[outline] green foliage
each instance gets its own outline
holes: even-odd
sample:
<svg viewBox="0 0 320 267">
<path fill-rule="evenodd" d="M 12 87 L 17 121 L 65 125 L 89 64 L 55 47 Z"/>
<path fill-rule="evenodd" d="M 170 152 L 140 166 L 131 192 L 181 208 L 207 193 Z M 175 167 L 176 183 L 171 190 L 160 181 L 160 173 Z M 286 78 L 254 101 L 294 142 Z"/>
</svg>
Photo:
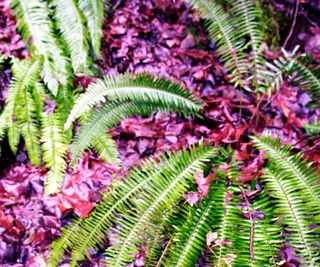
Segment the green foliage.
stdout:
<svg viewBox="0 0 320 267">
<path fill-rule="evenodd" d="M 94 52 L 97 57 L 100 57 L 100 48 L 102 32 L 102 28 L 104 13 L 104 8 L 105 10 L 109 9 L 109 0 L 79 0 L 79 8 L 84 16 L 86 20 L 88 29 L 91 39 L 91 44 L 93 48 Z"/>
<path fill-rule="evenodd" d="M 67 151 L 68 147 L 66 142 L 67 138 L 63 130 L 63 121 L 60 114 L 48 114 L 44 112 L 42 115 L 42 126 L 41 137 L 43 152 L 43 159 L 46 164 L 46 166 L 49 170 L 45 185 L 45 192 L 47 195 L 55 193 L 60 191 L 60 187 L 63 180 L 66 166 L 66 159 Z"/>
<path fill-rule="evenodd" d="M 64 227 L 62 237 L 53 243 L 50 260 L 51 266 L 57 266 L 66 250 L 71 253 L 72 266 L 89 256 L 88 249 L 96 249 L 105 243 L 107 233 L 110 233 L 111 245 L 105 252 L 107 266 L 126 266 L 134 260 L 133 256 L 139 251 L 138 244 L 146 244 L 146 266 L 194 266 L 203 252 L 210 255 L 210 265 L 215 266 L 276 266 L 279 262 L 279 247 L 286 242 L 295 247 L 298 256 L 303 256 L 303 262 L 308 266 L 315 266 L 319 263 L 318 240 L 318 230 L 313 227 L 319 214 L 319 207 L 312 195 L 319 196 L 319 186 L 314 182 L 320 179 L 315 170 L 299 155 L 290 155 L 290 147 L 282 148 L 278 139 L 272 140 L 266 135 L 261 138 L 253 137 L 254 143 L 258 148 L 267 151 L 266 157 L 271 160 L 265 170 L 262 179 L 263 190 L 252 200 L 248 200 L 243 185 L 238 184 L 238 173 L 232 168 L 228 171 L 229 177 L 217 171 L 217 180 L 211 185 L 208 196 L 192 207 L 182 203 L 182 195 L 191 189 L 195 174 L 211 162 L 218 164 L 222 161 L 217 150 L 201 144 L 197 147 L 191 147 L 190 151 L 185 150 L 162 156 L 157 159 L 147 159 L 139 168 L 134 168 L 125 179 L 118 181 L 106 195 L 104 199 L 86 219 L 75 219 L 71 225 Z M 285 239 L 281 239 L 281 226 L 285 232 Z"/>
<path fill-rule="evenodd" d="M 12 65 L 13 77 L 10 86 L 4 109 L 1 115 L 3 133 L 5 128 L 7 131 L 11 149 L 15 154 L 17 151 L 17 147 L 20 141 L 20 135 L 24 137 L 30 161 L 35 165 L 39 165 L 40 163 L 39 134 L 36 119 L 37 106 L 36 99 L 34 99 L 32 94 L 36 91 L 35 87 L 37 86 L 40 79 L 41 60 L 28 60 L 20 61 L 13 58 L 13 67 Z"/>
<path fill-rule="evenodd" d="M 55 10 L 55 14 L 61 34 L 65 41 L 68 47 L 70 54 L 71 61 L 74 72 L 84 72 L 87 68 L 87 62 L 89 46 L 88 44 L 87 31 L 83 22 L 82 16 L 78 8 L 75 0 L 54 0 Z"/>
<path fill-rule="evenodd" d="M 15 15 L 18 19 L 18 28 L 25 43 L 30 44 L 30 50 L 33 56 L 42 56 L 44 60 L 42 71 L 42 78 L 54 96 L 57 94 L 59 85 L 66 86 L 68 78 L 67 65 L 67 60 L 64 56 L 52 31 L 52 24 L 49 17 L 47 4 L 40 0 L 14 0 L 11 6 Z"/>
<path fill-rule="evenodd" d="M 289 145 L 282 147 L 278 138 L 272 139 L 268 134 L 264 134 L 260 139 L 253 137 L 253 141 L 258 148 L 267 152 L 266 156 L 270 159 L 270 166 L 264 170 L 264 178 L 266 182 L 266 190 L 271 197 L 276 199 L 275 203 L 276 207 L 275 212 L 280 215 L 280 223 L 285 227 L 290 243 L 296 250 L 298 255 L 303 257 L 302 261 L 308 266 L 317 266 L 319 259 L 319 250 L 315 247 L 318 243 L 319 237 L 316 233 L 316 229 L 312 227 L 318 220 L 320 212 L 320 186 L 317 182 L 320 178 L 319 173 L 315 166 L 303 159 L 303 153 L 292 154 L 292 149 Z"/>
<path fill-rule="evenodd" d="M 112 263 L 112 266 L 122 266 L 126 263 L 132 261 L 132 255 L 139 250 L 134 244 L 143 242 L 143 239 L 152 235 L 157 226 L 156 222 L 162 217 L 168 207 L 177 202 L 183 193 L 187 191 L 193 178 L 193 173 L 202 169 L 205 165 L 215 153 L 214 149 L 200 144 L 199 148 L 193 147 L 188 151 L 175 152 L 170 155 L 164 155 L 157 160 L 151 159 L 146 160 L 140 168 L 134 168 L 127 179 L 119 181 L 115 188 L 108 193 L 105 198 L 92 213 L 89 218 L 82 220 L 79 227 L 75 228 L 71 226 L 66 229 L 62 238 L 68 235 L 68 240 L 61 243 L 59 240 L 53 244 L 53 249 L 50 263 L 53 265 L 57 264 L 62 255 L 62 250 L 66 249 L 63 245 L 67 242 L 72 248 L 72 253 L 73 263 L 86 257 L 88 248 L 103 244 L 106 231 L 110 230 L 113 225 L 124 226 L 113 230 L 116 234 L 118 238 L 113 248 L 106 252 L 108 262 Z M 126 208 L 130 205 L 130 209 Z"/>
<path fill-rule="evenodd" d="M 65 125 L 66 128 L 69 128 L 72 122 L 87 111 L 93 108 L 97 104 L 106 102 L 106 100 L 113 101 L 126 102 L 130 101 L 137 102 L 147 102 L 151 105 L 156 105 L 163 108 L 173 109 L 182 114 L 194 114 L 200 110 L 202 106 L 201 102 L 194 97 L 191 93 L 186 90 L 184 90 L 180 84 L 161 78 L 156 78 L 150 74 L 136 74 L 133 78 L 133 75 L 129 73 L 107 76 L 102 79 L 97 80 L 95 83 L 90 84 L 85 93 L 80 96 L 76 101 L 74 106 Z"/>
<path fill-rule="evenodd" d="M 273 90 L 279 90 L 282 85 L 285 78 L 292 76 L 295 83 L 305 89 L 313 95 L 314 99 L 312 105 L 317 107 L 320 96 L 320 75 L 319 68 L 312 61 L 312 57 L 303 55 L 297 55 L 298 46 L 290 53 L 283 49 L 283 55 L 276 59 L 271 63 L 266 60 L 263 53 L 264 30 L 261 11 L 262 10 L 258 3 L 252 0 L 238 0 L 229 2 L 231 7 L 228 13 L 220 3 L 216 0 L 188 0 L 188 2 L 198 10 L 200 15 L 205 19 L 208 31 L 211 38 L 215 41 L 222 60 L 223 60 L 228 71 L 230 81 L 241 88 L 258 93 L 266 93 L 270 97 Z"/>
</svg>

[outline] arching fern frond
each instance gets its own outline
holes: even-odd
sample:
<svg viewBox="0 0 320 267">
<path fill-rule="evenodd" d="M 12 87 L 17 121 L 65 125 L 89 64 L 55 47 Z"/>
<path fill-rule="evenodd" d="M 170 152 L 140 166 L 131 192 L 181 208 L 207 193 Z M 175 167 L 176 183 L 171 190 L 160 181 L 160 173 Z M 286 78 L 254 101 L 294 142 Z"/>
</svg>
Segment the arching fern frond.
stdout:
<svg viewBox="0 0 320 267">
<path fill-rule="evenodd" d="M 101 38 L 102 34 L 102 29 L 104 13 L 105 9 L 109 6 L 109 0 L 79 0 L 78 2 L 79 8 L 82 12 L 86 20 L 86 22 L 90 35 L 91 42 L 94 52 L 97 57 L 100 57 Z"/>
<path fill-rule="evenodd" d="M 62 36 L 66 43 L 70 53 L 71 61 L 73 68 L 75 72 L 83 72 L 87 69 L 87 65 L 89 45 L 88 45 L 86 28 L 84 27 L 83 20 L 76 4 L 76 0 L 57 0 L 54 2 L 55 6 L 55 13 Z"/>
<path fill-rule="evenodd" d="M 264 67 L 265 61 L 261 54 L 261 45 L 263 41 L 263 33 L 260 26 L 258 19 L 258 14 L 259 10 L 256 6 L 253 0 L 238 0 L 233 3 L 232 11 L 234 16 L 235 25 L 237 25 L 236 36 L 237 34 L 237 39 L 241 39 L 249 35 L 250 40 L 249 43 L 251 48 L 252 60 L 253 77 L 251 77 L 253 86 L 255 86 L 258 90 L 263 82 L 263 77 Z"/>
<path fill-rule="evenodd" d="M 242 87 L 245 83 L 243 79 L 247 72 L 247 60 L 244 53 L 242 53 L 244 46 L 243 41 L 239 42 L 235 37 L 235 27 L 232 20 L 219 4 L 218 4 L 213 0 L 188 0 L 188 2 L 198 10 L 200 14 L 200 16 L 206 19 L 206 26 L 209 32 L 211 38 L 216 41 L 218 50 L 221 57 L 225 63 L 228 70 L 231 78 L 231 82 L 235 83 L 236 87 L 238 84 Z"/>
<path fill-rule="evenodd" d="M 169 80 L 161 79 L 163 78 L 156 78 L 149 74 L 136 74 L 134 78 L 130 73 L 113 76 L 107 76 L 90 85 L 85 93 L 78 98 L 73 108 L 65 125 L 68 129 L 74 120 L 99 103 L 106 101 L 106 97 L 109 100 L 118 100 L 122 102 L 129 101 L 149 102 L 151 104 L 159 105 L 173 109 L 182 114 L 193 114 L 200 110 L 202 106 L 201 102 L 194 97 L 191 93 L 183 89 L 182 86 Z"/>
<path fill-rule="evenodd" d="M 271 196 L 276 199 L 275 206 L 275 212 L 281 216 L 280 221 L 282 225 L 286 227 L 286 235 L 288 236 L 289 244 L 296 248 L 297 256 L 303 257 L 300 263 L 304 263 L 307 266 L 319 266 L 319 250 L 316 246 L 318 239 L 314 233 L 316 229 L 312 229 L 313 220 L 310 220 L 310 217 L 316 214 L 306 212 L 305 206 L 308 204 L 302 201 L 304 192 L 300 190 L 301 186 L 295 179 L 292 179 L 286 175 L 286 170 L 276 167 L 272 169 L 265 168 L 264 173 L 264 178 L 266 182 L 266 189 L 268 193 Z"/>
<path fill-rule="evenodd" d="M 53 35 L 51 28 L 51 24 L 48 13 L 48 7 L 46 3 L 40 0 L 14 0 L 11 6 L 18 21 L 18 27 L 23 39 L 26 43 L 31 45 L 30 47 L 32 55 L 37 56 L 43 56 L 44 62 L 43 61 L 42 77 L 53 95 L 56 95 L 58 90 L 59 85 L 66 85 L 68 79 L 67 62 Z"/>
<path fill-rule="evenodd" d="M 282 147 L 279 138 L 272 139 L 266 132 L 261 138 L 256 137 L 252 137 L 253 142 L 258 149 L 266 151 L 267 153 L 266 155 L 271 161 L 278 169 L 283 171 L 283 179 L 287 179 L 291 181 L 299 187 L 301 194 L 300 198 L 306 203 L 308 203 L 308 205 L 314 213 L 320 214 L 320 184 L 317 184 L 316 181 L 320 180 L 320 176 L 318 172 L 315 167 L 310 164 L 310 163 L 303 159 L 303 154 L 299 153 L 293 154 L 291 153 L 292 147 L 289 145 Z"/>
<path fill-rule="evenodd" d="M 190 150 L 186 150 L 165 155 L 156 160 L 151 159 L 144 162 L 139 169 L 135 169 L 128 175 L 127 179 L 121 180 L 114 188 L 96 208 L 92 213 L 90 217 L 81 221 L 81 226 L 76 229 L 71 229 L 70 235 L 66 232 L 69 237 L 67 242 L 73 248 L 71 253 L 74 265 L 76 261 L 84 259 L 88 252 L 88 248 L 94 248 L 103 243 L 106 237 L 105 234 L 114 224 L 120 227 L 112 230 L 117 232 L 119 239 L 106 253 L 108 262 L 113 266 L 123 266 L 129 263 L 133 260 L 132 255 L 139 250 L 134 244 L 143 243 L 144 237 L 151 238 L 152 234 L 156 227 L 156 222 L 161 219 L 163 213 L 167 208 L 169 213 L 171 205 L 177 202 L 188 189 L 193 179 L 193 174 L 197 171 L 201 170 L 215 153 L 215 149 L 208 147 L 201 143 L 197 148 L 193 146 Z M 51 257 L 55 258 L 55 249 L 53 249 Z M 132 208 L 127 208 L 128 203 Z"/>
<path fill-rule="evenodd" d="M 63 127 L 63 122 L 60 115 L 56 113 L 51 114 L 43 113 L 41 122 L 42 122 L 41 138 L 43 151 L 43 159 L 45 163 L 47 168 L 49 169 L 47 178 L 45 182 L 45 191 L 46 195 L 53 194 L 60 191 L 61 184 L 63 182 L 66 166 L 67 144 L 67 139 Z"/>
</svg>

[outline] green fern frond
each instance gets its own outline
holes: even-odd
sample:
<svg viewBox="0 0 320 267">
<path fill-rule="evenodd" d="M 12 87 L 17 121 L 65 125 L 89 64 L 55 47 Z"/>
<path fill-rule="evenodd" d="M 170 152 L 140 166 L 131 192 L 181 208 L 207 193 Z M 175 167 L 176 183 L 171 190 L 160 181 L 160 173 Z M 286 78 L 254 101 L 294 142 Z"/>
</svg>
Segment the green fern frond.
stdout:
<svg viewBox="0 0 320 267">
<path fill-rule="evenodd" d="M 51 114 L 43 113 L 41 122 L 42 122 L 41 138 L 43 151 L 43 159 L 46 165 L 49 170 L 47 178 L 45 184 L 45 193 L 48 195 L 53 194 L 59 191 L 64 178 L 64 175 L 66 167 L 67 143 L 66 138 L 63 127 L 63 122 L 60 115 L 56 113 Z"/>
<path fill-rule="evenodd" d="M 66 128 L 69 128 L 72 122 L 77 118 L 92 108 L 97 104 L 106 101 L 106 96 L 108 100 L 119 100 L 120 102 L 131 101 L 149 102 L 151 104 L 156 104 L 173 109 L 182 114 L 189 114 L 196 113 L 202 106 L 201 102 L 194 97 L 191 93 L 183 89 L 182 86 L 169 80 L 167 80 L 160 78 L 156 78 L 149 74 L 136 74 L 134 78 L 130 73 L 113 76 L 107 76 L 90 85 L 85 93 L 78 98 L 73 108 L 65 125 Z"/>
<path fill-rule="evenodd" d="M 259 199 L 255 199 L 253 203 L 249 203 L 250 207 L 250 213 L 248 209 L 246 215 L 250 218 L 241 218 L 237 221 L 238 227 L 237 231 L 234 235 L 234 240 L 232 246 L 233 246 L 237 256 L 233 261 L 233 266 L 241 266 L 245 267 L 250 266 L 254 266 L 258 267 L 263 266 L 276 266 L 276 263 L 279 259 L 279 248 L 282 243 L 281 238 L 281 229 L 276 224 L 276 219 L 272 205 L 270 205 L 270 200 L 264 192 L 259 192 Z M 244 213 L 247 211 L 241 211 Z"/>
<path fill-rule="evenodd" d="M 83 72 L 87 69 L 87 65 L 89 45 L 88 45 L 86 28 L 84 27 L 83 20 L 76 4 L 76 0 L 55 0 L 55 16 L 57 19 L 58 25 L 61 31 L 62 36 L 66 43 L 70 53 L 71 61 L 74 71 L 75 72 Z"/>
<path fill-rule="evenodd" d="M 245 82 L 242 80 L 247 73 L 247 60 L 245 55 L 242 51 L 244 47 L 243 43 L 236 40 L 234 33 L 235 33 L 235 28 L 232 20 L 219 4 L 218 4 L 213 0 L 188 0 L 188 2 L 198 10 L 200 14 L 200 16 L 206 19 L 206 26 L 209 32 L 210 38 L 216 41 L 217 49 L 229 72 L 231 78 L 231 82 L 235 83 L 235 86 L 239 85 L 243 86 Z"/>
<path fill-rule="evenodd" d="M 217 201 L 220 197 L 220 194 L 224 195 L 224 185 L 223 181 L 215 185 L 213 185 L 209 193 L 209 197 L 200 203 L 200 206 L 197 206 L 185 208 L 179 213 L 179 218 L 175 218 L 184 221 L 181 226 L 175 226 L 174 232 L 176 233 L 172 240 L 172 244 L 169 248 L 167 257 L 163 260 L 163 264 L 159 264 L 162 266 L 179 266 L 183 267 L 190 266 L 195 266 L 197 260 L 201 254 L 206 248 L 206 236 L 213 228 L 213 226 L 219 223 L 214 219 L 217 212 L 217 208 L 220 209 L 217 205 Z M 177 223 L 175 219 L 175 225 Z"/>
<path fill-rule="evenodd" d="M 62 52 L 57 43 L 51 29 L 51 24 L 48 13 L 48 7 L 46 3 L 40 0 L 13 0 L 11 6 L 18 21 L 18 27 L 23 39 L 26 43 L 31 45 L 30 47 L 32 55 L 37 56 L 43 56 L 44 62 L 43 61 L 42 77 L 53 95 L 56 95 L 58 90 L 59 85 L 66 85 L 68 79 L 67 62 L 65 58 L 62 54 Z"/>
<path fill-rule="evenodd" d="M 134 245 L 143 242 L 143 236 L 150 237 L 155 227 L 154 222 L 161 219 L 161 215 L 164 211 L 181 198 L 182 194 L 187 191 L 193 179 L 193 174 L 198 170 L 202 169 L 205 165 L 215 153 L 215 149 L 208 147 L 201 143 L 198 147 L 193 147 L 188 151 L 186 150 L 165 155 L 155 160 L 151 159 L 145 161 L 139 168 L 135 168 L 129 175 L 127 179 L 120 180 L 91 214 L 89 218 L 81 220 L 81 226 L 71 232 L 67 242 L 71 245 L 73 264 L 75 265 L 76 261 L 84 259 L 88 254 L 88 249 L 96 247 L 104 243 L 107 233 L 113 225 L 117 225 L 121 228 L 115 230 L 119 235 L 119 243 L 113 244 L 113 248 L 105 253 L 112 266 L 123 266 L 132 260 L 132 255 L 139 249 Z M 51 256 L 55 257 L 56 250 L 53 248 Z"/>
<path fill-rule="evenodd" d="M 119 153 L 116 145 L 110 134 L 106 133 L 97 138 L 93 143 L 93 145 L 95 149 L 103 160 L 107 163 L 119 163 L 121 162 Z"/>
<path fill-rule="evenodd" d="M 53 242 L 51 245 L 51 249 L 50 256 L 48 261 L 48 265 L 52 267 L 54 267 L 58 266 L 60 262 L 63 258 L 65 252 L 70 252 L 71 248 L 74 243 L 74 239 L 78 234 L 79 236 L 80 226 L 83 221 L 79 219 L 73 219 L 71 223 L 70 224 L 63 227 L 61 231 L 62 233 L 61 237 Z"/>
<path fill-rule="evenodd" d="M 26 148 L 29 159 L 32 164 L 39 167 L 41 161 L 40 152 L 40 145 L 39 134 L 40 136 L 39 130 L 38 123 L 36 119 L 36 109 L 35 104 L 30 92 L 29 92 L 27 87 L 19 95 L 19 100 L 18 98 L 19 105 L 17 109 L 17 123 L 21 129 L 21 133 L 25 141 Z"/>
<path fill-rule="evenodd" d="M 29 126 L 31 126 L 33 120 L 33 116 L 27 119 L 25 111 L 35 109 L 29 104 L 34 104 L 27 100 L 26 95 L 29 90 L 33 88 L 34 85 L 38 83 L 40 78 L 41 61 L 42 60 L 38 59 L 34 61 L 30 60 L 21 60 L 13 59 L 13 63 L 12 68 L 13 75 L 12 80 L 9 87 L 8 96 L 7 95 L 5 106 L 2 114 L 2 118 L 8 131 L 8 135 L 9 143 L 11 150 L 16 153 L 20 138 L 21 129 L 20 124 L 28 121 Z M 28 127 L 24 127 L 24 132 L 26 135 Z M 31 139 L 28 146 L 32 144 Z M 29 100 L 31 95 L 28 95 Z M 19 119 L 20 123 L 17 123 Z M 25 108 L 27 110 L 22 110 Z M 30 105 L 25 106 L 26 104 Z"/>
<path fill-rule="evenodd" d="M 284 83 L 284 77 L 287 72 L 291 69 L 293 64 L 294 64 L 294 60 L 291 58 L 295 56 L 295 55 L 299 47 L 297 46 L 291 53 L 291 57 L 289 54 L 286 50 L 282 49 L 283 56 L 281 56 L 273 61 L 273 63 L 266 62 L 266 68 L 267 66 L 264 76 L 265 74 L 266 82 L 266 90 L 270 98 L 272 90 L 276 90 L 278 91 Z"/>
<path fill-rule="evenodd" d="M 311 107 L 319 107 L 320 91 L 320 70 L 319 65 L 314 64 L 312 56 L 308 55 L 301 55 L 303 56 L 290 57 L 294 62 L 291 67 L 288 71 L 288 74 L 292 76 L 294 83 L 304 88 L 307 92 L 311 94 L 313 98 L 313 100 L 310 104 Z"/>
<path fill-rule="evenodd" d="M 310 164 L 310 163 L 303 159 L 303 154 L 300 153 L 294 154 L 291 153 L 292 147 L 288 145 L 283 148 L 281 144 L 279 138 L 271 139 L 269 134 L 265 133 L 261 138 L 256 137 L 252 137 L 254 144 L 259 150 L 263 150 L 267 152 L 266 156 L 268 157 L 275 166 L 283 171 L 283 177 L 289 180 L 298 185 L 298 188 L 300 188 L 301 194 L 300 198 L 306 203 L 308 203 L 308 205 L 314 213 L 320 214 L 320 184 L 317 184 L 316 181 L 320 180 L 320 176 L 318 172 L 315 167 Z"/>
<path fill-rule="evenodd" d="M 287 228 L 286 234 L 291 245 L 295 247 L 297 251 L 297 256 L 301 256 L 304 258 L 300 261 L 308 266 L 319 266 L 319 249 L 315 246 L 318 241 L 318 237 L 314 233 L 316 229 L 312 229 L 313 220 L 310 220 L 312 213 L 307 214 L 305 209 L 306 203 L 302 201 L 304 192 L 303 190 L 299 190 L 301 187 L 299 181 L 288 177 L 285 170 L 276 167 L 274 170 L 266 168 L 264 171 L 264 178 L 266 181 L 266 189 L 269 195 L 277 200 L 275 203 L 275 212 L 281 216 L 280 223 Z"/>
<path fill-rule="evenodd" d="M 109 4 L 109 0 L 79 0 L 78 5 L 86 20 L 86 22 L 90 35 L 91 42 L 94 52 L 97 57 L 100 57 L 101 52 L 100 51 L 101 43 L 102 29 L 104 14 L 104 8 L 108 8 Z"/>
<path fill-rule="evenodd" d="M 232 10 L 234 17 L 234 22 L 237 27 L 236 33 L 237 39 L 241 39 L 249 35 L 250 40 L 249 43 L 251 48 L 252 60 L 253 77 L 251 78 L 254 86 L 258 89 L 262 85 L 263 81 L 263 77 L 264 67 L 265 61 L 261 54 L 261 45 L 263 41 L 263 33 L 261 30 L 260 24 L 258 20 L 259 14 L 258 15 L 259 10 L 256 6 L 254 0 L 236 0 L 233 5 Z"/>
</svg>

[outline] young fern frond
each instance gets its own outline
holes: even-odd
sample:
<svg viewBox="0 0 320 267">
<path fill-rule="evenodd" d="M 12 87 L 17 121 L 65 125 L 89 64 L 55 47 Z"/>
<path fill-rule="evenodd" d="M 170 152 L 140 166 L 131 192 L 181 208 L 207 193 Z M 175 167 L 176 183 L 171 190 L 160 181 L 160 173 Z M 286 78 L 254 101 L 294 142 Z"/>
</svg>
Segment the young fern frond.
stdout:
<svg viewBox="0 0 320 267">
<path fill-rule="evenodd" d="M 277 138 L 272 139 L 266 132 L 261 138 L 255 137 L 251 137 L 255 145 L 259 150 L 263 150 L 267 152 L 266 156 L 267 156 L 276 167 L 283 171 L 283 178 L 291 181 L 297 185 L 301 192 L 300 198 L 306 203 L 308 203 L 307 207 L 314 213 L 320 214 L 320 184 L 315 183 L 320 179 L 319 174 L 315 167 L 310 164 L 310 163 L 303 159 L 303 154 L 299 153 L 295 154 L 291 154 L 292 147 L 288 145 L 284 147 L 282 147 L 279 139 Z"/>
<path fill-rule="evenodd" d="M 11 6 L 15 15 L 18 19 L 18 27 L 23 39 L 26 43 L 31 45 L 30 49 L 33 56 L 42 56 L 44 61 L 41 76 L 54 96 L 57 94 L 59 85 L 66 85 L 68 78 L 67 63 L 66 58 L 62 55 L 62 51 L 59 47 L 51 29 L 51 24 L 48 13 L 48 7 L 46 3 L 40 0 L 14 0 Z"/>
<path fill-rule="evenodd" d="M 93 48 L 94 52 L 97 57 L 100 57 L 101 52 L 100 51 L 101 44 L 102 28 L 104 13 L 105 9 L 103 9 L 109 7 L 109 0 L 79 0 L 78 3 L 79 8 L 83 14 L 86 20 L 87 27 L 90 34 L 91 44 Z"/>
<path fill-rule="evenodd" d="M 266 182 L 266 189 L 269 195 L 276 199 L 275 204 L 275 212 L 281 216 L 280 223 L 287 228 L 286 234 L 291 245 L 297 250 L 297 256 L 304 257 L 300 261 L 307 266 L 319 266 L 319 250 L 316 246 L 318 239 L 315 233 L 315 229 L 312 229 L 313 220 L 310 220 L 311 216 L 316 215 L 312 213 L 306 213 L 305 206 L 308 204 L 303 201 L 304 190 L 299 190 L 301 187 L 298 181 L 287 177 L 286 170 L 273 166 L 272 169 L 265 168 L 264 173 L 264 178 Z M 316 209 L 315 212 L 317 214 Z"/>
<path fill-rule="evenodd" d="M 255 86 L 256 90 L 259 90 L 261 85 L 263 84 L 263 77 L 265 60 L 262 56 L 261 52 L 261 45 L 263 41 L 263 33 L 260 26 L 258 19 L 258 12 L 259 10 L 256 6 L 253 0 L 238 0 L 234 2 L 232 10 L 234 17 L 234 22 L 237 26 L 236 33 L 237 39 L 241 39 L 249 35 L 250 40 L 249 43 L 251 48 L 252 58 L 252 67 L 254 72 L 252 78 L 251 76 L 253 86 Z"/>
<path fill-rule="evenodd" d="M 55 0 L 55 16 L 57 19 L 61 34 L 65 41 L 69 50 L 72 64 L 74 72 L 83 72 L 87 69 L 87 65 L 89 46 L 88 44 L 86 28 L 84 26 L 82 17 L 75 0 Z"/>
<path fill-rule="evenodd" d="M 65 125 L 65 128 L 69 128 L 72 122 L 97 104 L 106 101 L 106 98 L 111 101 L 117 100 L 121 102 L 132 101 L 148 102 L 151 104 L 159 105 L 173 109 L 182 114 L 193 114 L 200 110 L 202 106 L 201 102 L 194 97 L 191 93 L 183 89 L 182 86 L 169 80 L 167 80 L 160 78 L 156 78 L 149 74 L 136 74 L 134 78 L 131 73 L 113 76 L 106 76 L 94 83 L 90 84 L 86 92 L 77 99 L 73 108 Z"/>
<path fill-rule="evenodd" d="M 113 266 L 123 266 L 129 263 L 133 260 L 132 255 L 139 250 L 134 244 L 144 243 L 144 237 L 151 238 L 156 226 L 156 222 L 160 220 L 163 212 L 177 202 L 188 189 L 193 179 L 193 174 L 197 171 L 201 170 L 215 153 L 215 149 L 208 147 L 202 143 L 197 147 L 193 146 L 191 149 L 164 155 L 156 160 L 151 159 L 144 162 L 139 169 L 135 169 L 128 175 L 127 179 L 121 180 L 107 195 L 91 214 L 89 218 L 81 220 L 80 227 L 74 228 L 67 227 L 71 231 L 66 231 L 64 235 L 69 237 L 65 241 L 72 249 L 72 264 L 75 265 L 77 261 L 84 259 L 88 254 L 88 248 L 95 248 L 103 243 L 106 237 L 106 233 L 115 225 L 120 227 L 116 229 L 112 229 L 119 235 L 119 242 L 112 244 L 112 247 L 106 251 L 107 261 Z M 56 252 L 56 243 L 54 243 L 51 257 L 57 262 L 61 255 L 62 244 L 57 248 L 58 258 Z"/>
<path fill-rule="evenodd" d="M 47 168 L 49 169 L 47 178 L 45 182 L 45 193 L 48 195 L 53 194 L 59 191 L 64 178 L 64 175 L 66 167 L 67 143 L 67 138 L 64 132 L 63 125 L 60 114 L 55 113 L 51 114 L 43 113 L 41 122 L 42 122 L 41 138 L 43 151 L 43 159 L 45 163 Z"/>
<path fill-rule="evenodd" d="M 219 4 L 218 4 L 213 0 L 188 0 L 188 2 L 198 10 L 200 14 L 200 16 L 206 19 L 206 26 L 209 32 L 210 38 L 216 41 L 217 49 L 229 72 L 230 77 L 232 82 L 237 86 L 238 84 L 243 87 L 244 83 L 243 79 L 247 72 L 247 60 L 244 53 L 242 53 L 243 45 L 242 41 L 237 41 L 234 34 L 235 32 L 235 28 L 232 20 Z"/>
</svg>

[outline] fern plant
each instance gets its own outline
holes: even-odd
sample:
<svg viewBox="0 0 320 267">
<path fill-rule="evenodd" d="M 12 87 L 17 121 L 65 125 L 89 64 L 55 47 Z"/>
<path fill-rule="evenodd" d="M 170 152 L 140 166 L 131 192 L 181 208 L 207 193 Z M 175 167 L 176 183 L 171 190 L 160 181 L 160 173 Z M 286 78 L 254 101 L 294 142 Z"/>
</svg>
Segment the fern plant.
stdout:
<svg viewBox="0 0 320 267">
<path fill-rule="evenodd" d="M 49 170 L 47 179 L 45 183 L 45 193 L 50 194 L 58 192 L 63 179 L 66 168 L 67 156 L 72 135 L 71 123 L 79 117 L 81 126 L 71 147 L 72 154 L 71 165 L 72 167 L 84 151 L 93 146 L 106 162 L 120 162 L 116 146 L 112 138 L 106 131 L 117 124 L 124 118 L 138 114 L 149 115 L 153 110 L 172 111 L 187 115 L 194 115 L 202 108 L 202 103 L 179 85 L 170 81 L 145 74 L 139 74 L 134 77 L 129 74 L 107 76 L 90 85 L 86 93 L 80 96 L 72 109 L 73 102 L 72 83 L 74 73 L 82 72 L 89 73 L 92 65 L 89 60 L 90 48 L 95 52 L 96 56 L 100 55 L 100 44 L 104 11 L 108 6 L 108 1 L 94 1 L 82 0 L 78 2 L 72 0 L 64 1 L 57 0 L 46 2 L 39 0 L 14 0 L 12 5 L 15 15 L 19 20 L 18 27 L 25 42 L 29 44 L 32 60 L 13 60 L 13 80 L 11 84 L 5 108 L 0 117 L 0 137 L 4 138 L 6 128 L 11 149 L 16 154 L 21 135 L 24 139 L 29 158 L 32 164 L 39 166 L 41 159 L 40 143 L 42 143 L 43 159 Z M 53 113 L 45 111 L 46 98 L 50 98 L 55 101 L 56 106 Z M 93 107 L 101 102 L 107 102 L 104 108 L 94 113 Z M 46 88 L 42 85 L 40 75 L 44 81 Z M 51 20 L 51 14 L 54 14 L 55 21 Z M 63 124 L 67 119 L 65 130 Z M 92 127 L 97 130 L 92 132 Z"/>
<path fill-rule="evenodd" d="M 140 250 L 138 245 L 144 244 L 146 266 L 194 266 L 204 252 L 209 258 L 210 266 L 275 266 L 280 264 L 279 253 L 280 246 L 286 242 L 295 248 L 297 255 L 306 266 L 315 266 L 319 265 L 318 230 L 314 226 L 319 214 L 319 207 L 316 203 L 320 186 L 313 182 L 320 178 L 315 170 L 310 168 L 310 163 L 301 159 L 300 155 L 290 155 L 288 147 L 283 148 L 277 139 L 273 140 L 265 135 L 261 138 L 253 137 L 253 142 L 259 149 L 267 150 L 266 156 L 270 161 L 265 169 L 261 182 L 264 190 L 257 197 L 248 201 L 243 185 L 239 183 L 237 171 L 230 169 L 227 175 L 217 171 L 217 180 L 212 181 L 208 196 L 193 207 L 185 204 L 182 198 L 183 194 L 192 188 L 193 177 L 198 170 L 208 170 L 208 166 L 220 164 L 226 159 L 219 154 L 220 149 L 210 147 L 200 143 L 198 147 L 161 156 L 156 159 L 148 159 L 137 169 L 133 169 L 124 180 L 117 181 L 104 198 L 87 219 L 76 219 L 62 230 L 62 237 L 53 243 L 49 262 L 51 266 L 57 266 L 66 250 L 71 253 L 71 265 L 76 266 L 82 260 L 89 256 L 88 251 L 104 245 L 108 234 L 111 242 L 105 253 L 106 258 L 105 262 L 106 266 L 125 266 L 134 261 L 134 255 Z M 311 196 L 306 193 L 309 189 L 316 194 Z M 281 238 L 283 230 L 285 239 Z"/>
<path fill-rule="evenodd" d="M 267 62 L 263 54 L 263 26 L 260 20 L 261 16 L 261 9 L 256 1 L 252 0 L 240 0 L 228 2 L 231 7 L 228 14 L 216 0 L 188 0 L 188 2 L 199 11 L 200 16 L 205 19 L 210 38 L 216 42 L 217 48 L 224 63 L 227 69 L 230 80 L 235 86 L 259 93 L 266 93 L 270 97 L 274 90 L 279 90 L 283 83 L 285 77 L 293 77 L 295 82 L 314 96 L 313 106 L 318 106 L 320 83 L 319 69 L 312 61 L 312 57 L 305 55 L 297 55 L 297 47 L 290 53 L 282 49 L 283 55 L 271 62 Z"/>
</svg>

